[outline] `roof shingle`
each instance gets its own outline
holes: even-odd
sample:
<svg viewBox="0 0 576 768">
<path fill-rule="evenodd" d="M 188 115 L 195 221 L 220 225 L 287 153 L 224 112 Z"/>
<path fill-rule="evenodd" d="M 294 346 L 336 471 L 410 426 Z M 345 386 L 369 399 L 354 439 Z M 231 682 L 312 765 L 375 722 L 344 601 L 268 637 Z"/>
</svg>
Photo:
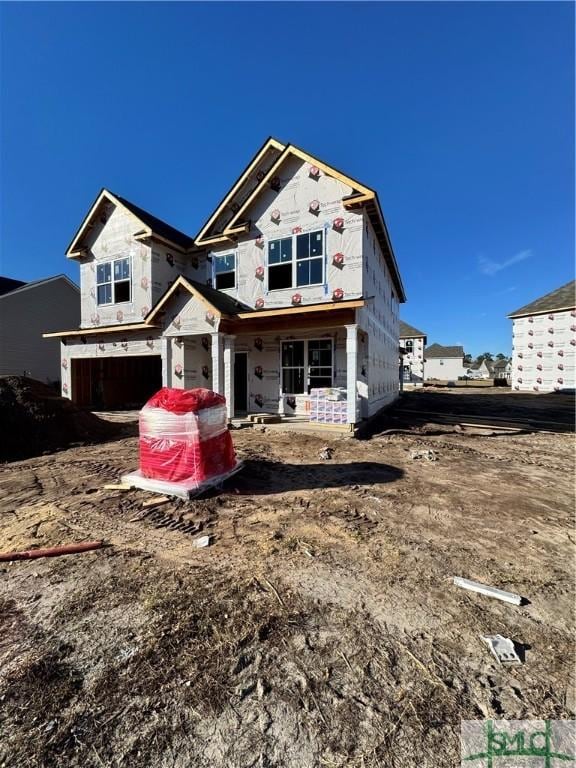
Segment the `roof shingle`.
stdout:
<svg viewBox="0 0 576 768">
<path fill-rule="evenodd" d="M 463 346 L 443 346 L 436 343 L 428 347 L 424 351 L 424 358 L 463 358 L 464 354 Z"/>
<path fill-rule="evenodd" d="M 555 311 L 561 309 L 572 309 L 576 307 L 576 280 L 573 280 L 563 286 L 516 310 L 507 316 L 511 318 L 546 312 Z"/>
<path fill-rule="evenodd" d="M 154 234 L 158 235 L 185 249 L 192 248 L 195 240 L 158 218 L 124 198 L 114 193 L 112 193 L 121 203 L 152 230 Z"/>
<path fill-rule="evenodd" d="M 426 333 L 423 332 L 408 324 L 401 320 L 400 321 L 400 338 L 405 338 L 426 337 Z"/>
</svg>

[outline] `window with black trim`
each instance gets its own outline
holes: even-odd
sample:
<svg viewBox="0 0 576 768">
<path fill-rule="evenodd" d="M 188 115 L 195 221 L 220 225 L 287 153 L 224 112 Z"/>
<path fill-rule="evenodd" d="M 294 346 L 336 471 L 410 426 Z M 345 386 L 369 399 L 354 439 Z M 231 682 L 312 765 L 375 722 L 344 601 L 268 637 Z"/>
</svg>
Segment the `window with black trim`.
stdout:
<svg viewBox="0 0 576 768">
<path fill-rule="evenodd" d="M 296 257 L 297 261 L 296 266 L 296 282 L 297 286 L 321 284 L 323 281 L 323 231 L 317 231 L 297 235 L 296 241 Z"/>
<path fill-rule="evenodd" d="M 331 339 L 323 339 L 321 340 L 312 340 L 308 341 L 308 378 L 309 384 L 308 393 L 312 388 L 331 387 L 333 380 L 333 347 Z"/>
<path fill-rule="evenodd" d="M 282 392 L 288 394 L 303 394 L 305 390 L 306 379 L 305 378 L 305 368 L 304 341 L 284 341 L 282 344 Z"/>
<path fill-rule="evenodd" d="M 268 248 L 268 290 L 274 290 L 286 288 L 291 288 L 293 284 L 292 277 L 293 265 L 292 250 L 292 237 L 271 241 Z"/>
<path fill-rule="evenodd" d="M 290 340 L 281 342 L 282 384 L 282 393 L 291 395 L 309 393 L 312 388 L 331 387 L 333 383 L 333 345 L 331 339 L 322 339 L 318 340 Z"/>
<path fill-rule="evenodd" d="M 324 235 L 323 230 L 299 234 L 284 238 L 270 241 L 268 245 L 268 291 L 313 285 L 322 284 L 324 279 Z"/>
<path fill-rule="evenodd" d="M 131 298 L 130 258 L 125 258 L 97 264 L 97 304 L 101 305 L 123 303 L 129 302 Z"/>
<path fill-rule="evenodd" d="M 235 253 L 223 255 L 214 256 L 214 263 L 215 285 L 216 289 L 228 289 L 236 287 L 236 264 Z"/>
<path fill-rule="evenodd" d="M 409 339 L 410 340 L 406 340 L 405 345 L 405 349 L 407 353 L 411 353 L 413 350 L 413 340 Z"/>
</svg>

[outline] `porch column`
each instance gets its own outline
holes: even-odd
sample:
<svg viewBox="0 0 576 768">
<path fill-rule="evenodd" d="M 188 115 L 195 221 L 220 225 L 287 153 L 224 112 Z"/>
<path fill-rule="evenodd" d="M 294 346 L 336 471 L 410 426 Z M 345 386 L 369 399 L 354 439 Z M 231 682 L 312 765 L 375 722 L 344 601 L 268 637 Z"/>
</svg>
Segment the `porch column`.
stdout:
<svg viewBox="0 0 576 768">
<path fill-rule="evenodd" d="M 211 333 L 212 339 L 212 345 L 211 349 L 212 355 L 212 390 L 220 394 L 224 394 L 223 367 L 223 359 L 222 346 L 223 334 L 217 332 Z"/>
<path fill-rule="evenodd" d="M 346 342 L 347 380 L 347 423 L 352 424 L 356 423 L 357 419 L 356 413 L 357 403 L 357 376 L 358 328 L 357 324 L 345 325 L 347 335 Z"/>
<path fill-rule="evenodd" d="M 171 371 L 172 359 L 172 348 L 171 344 L 172 342 L 171 337 L 163 336 L 161 341 L 162 380 L 162 387 L 170 387 L 172 379 Z"/>
<path fill-rule="evenodd" d="M 235 335 L 227 335 L 224 339 L 224 394 L 226 398 L 227 408 L 227 415 L 229 420 L 233 419 L 235 410 L 234 405 L 234 375 L 235 353 Z"/>
</svg>

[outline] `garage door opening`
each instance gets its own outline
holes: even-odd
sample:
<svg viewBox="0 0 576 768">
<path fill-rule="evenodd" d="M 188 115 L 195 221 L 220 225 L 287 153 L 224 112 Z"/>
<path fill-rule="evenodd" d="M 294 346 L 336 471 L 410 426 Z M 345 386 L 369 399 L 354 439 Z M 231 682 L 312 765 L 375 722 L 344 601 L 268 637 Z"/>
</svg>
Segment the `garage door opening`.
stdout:
<svg viewBox="0 0 576 768">
<path fill-rule="evenodd" d="M 162 385 L 162 368 L 160 355 L 119 358 L 111 357 L 80 359 L 72 359 L 72 400 L 76 405 L 97 410 L 128 409 L 140 408 Z"/>
</svg>

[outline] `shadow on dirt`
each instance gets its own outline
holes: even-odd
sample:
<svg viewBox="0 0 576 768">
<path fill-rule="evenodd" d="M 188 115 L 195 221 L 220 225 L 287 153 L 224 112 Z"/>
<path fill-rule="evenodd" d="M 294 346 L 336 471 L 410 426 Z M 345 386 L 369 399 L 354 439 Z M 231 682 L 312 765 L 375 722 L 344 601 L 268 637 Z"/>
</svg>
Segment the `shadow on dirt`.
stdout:
<svg viewBox="0 0 576 768">
<path fill-rule="evenodd" d="M 376 462 L 357 462 L 333 464 L 326 463 L 316 464 L 288 464 L 262 459 L 249 459 L 244 462 L 244 469 L 227 483 L 227 488 L 243 495 L 279 493 L 326 488 L 334 488 L 354 485 L 367 486 L 393 482 L 402 478 L 404 474 L 403 470 L 390 465 Z"/>
</svg>

